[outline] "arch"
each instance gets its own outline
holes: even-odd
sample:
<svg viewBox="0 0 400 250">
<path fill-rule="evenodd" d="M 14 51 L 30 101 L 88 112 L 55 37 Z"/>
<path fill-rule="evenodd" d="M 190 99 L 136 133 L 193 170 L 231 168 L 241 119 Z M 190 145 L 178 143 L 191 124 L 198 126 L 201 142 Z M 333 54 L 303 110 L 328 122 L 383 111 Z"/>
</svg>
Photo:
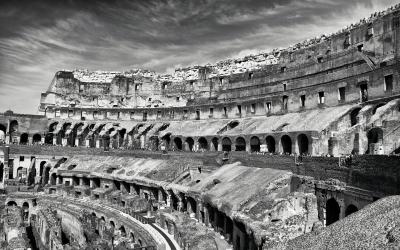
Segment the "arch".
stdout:
<svg viewBox="0 0 400 250">
<path fill-rule="evenodd" d="M 158 136 L 154 135 L 155 136 L 151 136 L 149 140 L 149 149 L 153 151 L 158 151 L 160 144 L 160 142 Z"/>
<path fill-rule="evenodd" d="M 261 143 L 259 138 L 256 136 L 252 136 L 250 140 L 250 144 L 251 152 L 260 152 L 260 147 Z"/>
<path fill-rule="evenodd" d="M 121 147 L 125 146 L 125 142 L 124 141 L 126 133 L 126 129 L 124 128 L 120 130 L 118 134 L 119 135 L 119 139 L 118 146 Z M 158 136 L 157 139 L 158 141 Z M 157 147 L 158 149 L 158 146 Z"/>
<path fill-rule="evenodd" d="M 307 135 L 304 134 L 300 134 L 297 136 L 297 140 L 298 152 L 300 155 L 307 154 L 309 153 L 309 141 Z"/>
<path fill-rule="evenodd" d="M 49 179 L 49 175 L 51 167 L 50 166 L 46 166 L 48 167 L 45 167 L 43 178 L 43 185 L 46 185 L 48 183 Z"/>
<path fill-rule="evenodd" d="M 282 152 L 282 153 L 287 154 L 291 154 L 292 152 L 292 142 L 291 138 L 287 135 L 283 135 L 281 138 Z"/>
<path fill-rule="evenodd" d="M 113 230 L 115 228 L 115 224 L 114 221 L 110 220 L 110 226 Z"/>
<path fill-rule="evenodd" d="M 6 128 L 7 127 L 2 124 L 0 124 L 0 143 L 1 143 L 5 142 Z"/>
<path fill-rule="evenodd" d="M 34 134 L 32 139 L 32 143 L 35 144 L 37 144 L 41 142 L 41 135 L 39 134 Z"/>
<path fill-rule="evenodd" d="M 271 153 L 275 153 L 276 149 L 275 148 L 275 144 L 276 144 L 275 140 L 273 136 L 267 136 L 266 139 L 266 143 L 268 152 Z"/>
<path fill-rule="evenodd" d="M 209 148 L 207 139 L 203 137 L 200 137 L 198 140 L 199 145 L 199 149 L 208 150 Z"/>
<path fill-rule="evenodd" d="M 23 176 L 23 169 L 25 169 L 21 166 L 17 168 L 17 176 L 18 178 L 22 178 Z"/>
<path fill-rule="evenodd" d="M 357 212 L 359 210 L 355 205 L 351 204 L 346 208 L 345 213 L 345 215 L 346 217 L 351 214 Z"/>
<path fill-rule="evenodd" d="M 59 122 L 54 122 L 50 124 L 49 128 L 49 132 L 54 132 L 56 130 L 58 123 Z"/>
<path fill-rule="evenodd" d="M 368 142 L 368 148 L 366 152 L 368 154 L 373 154 L 377 153 L 375 149 L 379 149 L 379 145 L 383 144 L 383 131 L 381 128 L 377 128 L 377 127 L 369 130 L 367 134 Z M 374 144 L 378 144 L 377 146 Z"/>
<path fill-rule="evenodd" d="M 135 237 L 133 233 L 134 232 L 130 232 L 130 239 L 133 244 L 135 241 Z"/>
<path fill-rule="evenodd" d="M 122 225 L 119 229 L 120 232 L 122 237 L 126 237 L 126 231 L 124 226 Z"/>
<path fill-rule="evenodd" d="M 28 184 L 29 186 L 34 184 L 36 175 L 36 168 L 34 167 L 32 167 L 29 172 L 27 182 L 28 180 Z"/>
<path fill-rule="evenodd" d="M 174 139 L 174 143 L 175 149 L 180 150 L 182 150 L 182 139 L 179 137 L 175 137 Z"/>
<path fill-rule="evenodd" d="M 51 175 L 50 182 L 51 185 L 56 185 L 57 176 L 56 173 L 52 173 Z"/>
<path fill-rule="evenodd" d="M 357 124 L 358 122 L 358 115 L 361 109 L 362 108 L 356 108 L 352 110 L 350 114 L 351 127 L 352 126 L 353 126 Z"/>
<path fill-rule="evenodd" d="M 188 212 L 191 213 L 189 212 L 196 214 L 197 212 L 197 204 L 195 199 L 189 196 L 187 197 L 187 201 L 190 205 L 191 211 Z"/>
<path fill-rule="evenodd" d="M 235 144 L 235 151 L 245 151 L 246 149 L 246 142 L 244 138 L 242 137 L 238 137 L 237 139 L 236 137 Z"/>
<path fill-rule="evenodd" d="M 382 141 L 383 139 L 383 130 L 380 128 L 373 128 L 369 130 L 367 134 L 368 140 L 368 144 L 373 143 L 377 143 Z"/>
<path fill-rule="evenodd" d="M 28 202 L 24 202 L 22 206 L 23 218 L 25 221 L 28 220 L 29 216 L 29 204 Z"/>
<path fill-rule="evenodd" d="M 28 144 L 28 135 L 27 133 L 23 133 L 22 135 L 21 133 L 20 140 L 20 144 L 24 145 Z"/>
<path fill-rule="evenodd" d="M 225 151 L 231 151 L 232 149 L 232 143 L 230 139 L 231 138 L 225 137 L 222 140 L 222 150 Z"/>
<path fill-rule="evenodd" d="M 17 206 L 17 203 L 14 201 L 8 201 L 7 204 L 7 206 Z"/>
<path fill-rule="evenodd" d="M 339 220 L 340 212 L 340 207 L 337 201 L 333 198 L 332 198 L 328 200 L 326 204 L 326 226 L 327 226 Z"/>
<path fill-rule="evenodd" d="M 19 126 L 18 122 L 17 120 L 13 120 L 11 121 L 10 122 L 9 129 L 10 135 L 14 133 L 18 132 Z"/>
<path fill-rule="evenodd" d="M 185 141 L 187 144 L 188 148 L 187 148 L 189 151 L 193 151 L 194 142 L 193 138 L 189 137 L 187 137 Z"/>
<path fill-rule="evenodd" d="M 40 163 L 39 176 L 43 176 L 44 165 L 46 164 L 46 161 L 43 161 Z"/>
<path fill-rule="evenodd" d="M 211 144 L 215 150 L 216 151 L 218 151 L 218 145 L 219 139 L 216 137 L 214 137 L 213 139 L 212 137 Z"/>
<path fill-rule="evenodd" d="M 52 145 L 53 143 L 53 133 L 47 133 L 45 136 L 45 144 L 47 144 Z"/>
<path fill-rule="evenodd" d="M 0 164 L 0 182 L 2 182 L 3 181 L 4 167 L 3 163 L 1 161 Z"/>
<path fill-rule="evenodd" d="M 372 111 L 372 114 L 375 114 L 378 108 L 382 107 L 383 106 L 387 104 L 385 103 L 380 103 L 376 105 L 375 105 Z"/>
</svg>

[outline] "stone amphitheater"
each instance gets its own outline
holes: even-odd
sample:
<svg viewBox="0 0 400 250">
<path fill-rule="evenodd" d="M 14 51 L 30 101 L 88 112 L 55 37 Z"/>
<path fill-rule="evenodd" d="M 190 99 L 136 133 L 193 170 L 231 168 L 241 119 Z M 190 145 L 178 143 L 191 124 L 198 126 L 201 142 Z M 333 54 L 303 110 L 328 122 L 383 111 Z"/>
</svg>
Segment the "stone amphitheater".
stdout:
<svg viewBox="0 0 400 250">
<path fill-rule="evenodd" d="M 38 115 L 17 114 L 10 111 L 0 114 L 0 214 L 0 249 L 129 249 L 167 250 L 184 249 L 226 249 L 245 250 L 268 249 L 400 249 L 400 150 L 400 6 L 394 6 L 335 33 L 308 40 L 287 48 L 206 65 L 177 69 L 170 75 L 139 69 L 122 72 L 64 70 L 56 72 L 48 88 L 41 96 Z"/>
</svg>

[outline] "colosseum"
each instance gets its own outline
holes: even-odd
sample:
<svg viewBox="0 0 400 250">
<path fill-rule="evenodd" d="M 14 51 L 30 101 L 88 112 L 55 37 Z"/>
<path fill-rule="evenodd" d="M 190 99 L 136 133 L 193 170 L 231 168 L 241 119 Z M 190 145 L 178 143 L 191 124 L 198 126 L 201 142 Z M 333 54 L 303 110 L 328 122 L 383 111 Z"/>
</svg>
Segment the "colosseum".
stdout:
<svg viewBox="0 0 400 250">
<path fill-rule="evenodd" d="M 208 249 L 260 250 L 265 249 L 398 249 L 400 245 L 400 196 L 400 119 L 400 4 L 377 13 L 333 34 L 308 40 L 287 48 L 206 65 L 175 69 L 173 75 L 138 69 L 122 72 L 78 70 L 64 70 L 56 72 L 47 89 L 41 95 L 38 115 L 18 114 L 10 110 L 0 114 L 0 214 L 1 249 L 140 249 L 145 250 Z"/>
</svg>

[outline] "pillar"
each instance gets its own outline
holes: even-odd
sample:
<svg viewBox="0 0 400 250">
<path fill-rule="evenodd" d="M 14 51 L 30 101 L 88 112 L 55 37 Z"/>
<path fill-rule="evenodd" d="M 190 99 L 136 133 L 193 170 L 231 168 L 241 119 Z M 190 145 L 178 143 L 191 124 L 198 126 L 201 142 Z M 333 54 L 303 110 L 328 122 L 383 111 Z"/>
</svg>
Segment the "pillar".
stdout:
<svg viewBox="0 0 400 250">
<path fill-rule="evenodd" d="M 98 148 L 100 148 L 100 140 L 98 139 L 96 139 L 96 143 L 95 147 Z"/>
<path fill-rule="evenodd" d="M 246 144 L 245 151 L 247 152 L 251 152 L 251 150 L 250 139 L 248 139 L 247 141 L 246 139 Z"/>
<path fill-rule="evenodd" d="M 28 138 L 28 145 L 32 145 L 33 143 L 33 138 L 34 137 L 30 136 Z"/>
<path fill-rule="evenodd" d="M 218 146 L 217 151 L 222 151 L 222 147 L 223 149 L 222 144 L 222 139 L 218 141 Z"/>
<path fill-rule="evenodd" d="M 77 136 L 75 139 L 75 146 L 80 146 L 79 143 L 79 139 Z"/>
<path fill-rule="evenodd" d="M 57 145 L 57 136 L 59 135 L 53 135 L 53 143 L 51 144 L 56 145 Z"/>
</svg>

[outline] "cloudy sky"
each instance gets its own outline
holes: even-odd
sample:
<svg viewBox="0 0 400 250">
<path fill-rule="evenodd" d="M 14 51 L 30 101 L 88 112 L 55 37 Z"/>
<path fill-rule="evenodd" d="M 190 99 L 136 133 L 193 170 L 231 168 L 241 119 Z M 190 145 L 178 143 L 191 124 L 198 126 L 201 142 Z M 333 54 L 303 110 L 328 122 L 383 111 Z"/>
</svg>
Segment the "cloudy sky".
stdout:
<svg viewBox="0 0 400 250">
<path fill-rule="evenodd" d="M 40 100 L 40 93 L 46 91 L 55 72 L 62 69 L 86 68 L 92 70 L 126 70 L 132 68 L 145 68 L 167 73 L 177 67 L 199 64 L 213 63 L 219 60 L 251 54 L 279 47 L 284 47 L 321 34 L 334 32 L 375 12 L 396 4 L 397 0 L 136 0 L 110 0 L 106 1 L 84 0 L 61 0 L 55 1 L 27 0 L 14 1 L 0 0 L 0 112 L 11 109 L 19 113 L 36 113 Z"/>
</svg>

